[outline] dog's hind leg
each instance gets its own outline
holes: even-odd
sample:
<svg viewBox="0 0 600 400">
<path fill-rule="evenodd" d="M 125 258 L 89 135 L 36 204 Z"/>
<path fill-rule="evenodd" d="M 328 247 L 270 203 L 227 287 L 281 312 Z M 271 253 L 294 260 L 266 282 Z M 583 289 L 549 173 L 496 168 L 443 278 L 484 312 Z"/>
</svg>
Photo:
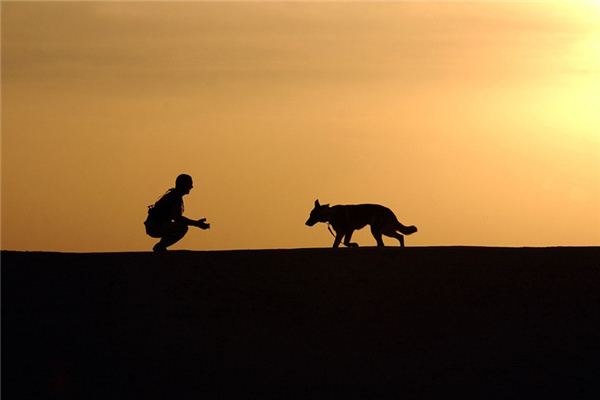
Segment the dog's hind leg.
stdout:
<svg viewBox="0 0 600 400">
<path fill-rule="evenodd" d="M 401 247 L 405 247 L 404 240 L 404 236 L 401 234 L 395 233 L 397 234 L 393 237 L 395 237 L 399 240 L 400 246 Z"/>
<path fill-rule="evenodd" d="M 388 229 L 383 232 L 384 235 L 395 238 L 399 241 L 400 245 L 400 247 L 404 247 L 404 236 L 401 234 L 392 229 Z"/>
<path fill-rule="evenodd" d="M 376 226 L 371 226 L 371 232 L 377 243 L 377 246 L 380 247 L 384 247 L 385 245 L 382 238 L 382 234 L 381 230 L 375 227 Z"/>
</svg>

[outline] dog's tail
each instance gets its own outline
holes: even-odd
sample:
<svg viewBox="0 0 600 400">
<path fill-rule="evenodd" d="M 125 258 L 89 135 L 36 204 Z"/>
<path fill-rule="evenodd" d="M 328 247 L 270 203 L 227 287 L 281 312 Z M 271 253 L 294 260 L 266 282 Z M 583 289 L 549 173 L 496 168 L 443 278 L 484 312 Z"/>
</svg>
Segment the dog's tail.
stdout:
<svg viewBox="0 0 600 400">
<path fill-rule="evenodd" d="M 417 227 L 413 225 L 409 226 L 406 226 L 399 222 L 398 223 L 397 230 L 401 233 L 407 235 L 417 232 Z"/>
</svg>

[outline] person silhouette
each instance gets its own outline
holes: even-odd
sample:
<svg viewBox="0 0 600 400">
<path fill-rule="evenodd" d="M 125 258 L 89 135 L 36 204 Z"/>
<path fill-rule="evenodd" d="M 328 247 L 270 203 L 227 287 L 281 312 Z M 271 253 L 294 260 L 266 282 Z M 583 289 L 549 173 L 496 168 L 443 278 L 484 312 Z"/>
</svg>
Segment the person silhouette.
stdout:
<svg viewBox="0 0 600 400">
<path fill-rule="evenodd" d="M 176 179 L 175 187 L 168 190 L 155 204 L 148 207 L 148 217 L 144 223 L 148 236 L 155 238 L 160 238 L 160 241 L 154 245 L 153 252 L 162 252 L 166 251 L 168 247 L 174 244 L 184 237 L 188 230 L 188 226 L 194 226 L 205 230 L 210 228 L 210 224 L 206 223 L 206 218 L 202 218 L 198 220 L 192 220 L 183 216 L 184 207 L 183 200 L 183 196 L 188 194 L 193 187 L 192 176 L 185 174 L 180 174 Z"/>
</svg>

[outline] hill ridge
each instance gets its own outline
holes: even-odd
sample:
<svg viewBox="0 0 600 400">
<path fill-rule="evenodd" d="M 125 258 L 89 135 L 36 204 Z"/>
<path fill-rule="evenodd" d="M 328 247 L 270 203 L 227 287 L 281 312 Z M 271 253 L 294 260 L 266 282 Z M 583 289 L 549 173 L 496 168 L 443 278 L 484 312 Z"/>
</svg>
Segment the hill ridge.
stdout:
<svg viewBox="0 0 600 400">
<path fill-rule="evenodd" d="M 176 251 L 166 254 L 140 253 L 42 253 L 2 252 L 3 392 L 7 397 L 56 398 L 149 398 L 213 396 L 237 397 L 234 387 L 303 388 L 307 396 L 356 387 L 393 387 L 415 397 L 447 394 L 449 390 L 474 390 L 482 395 L 513 396 L 528 391 L 549 395 L 579 393 L 581 398 L 592 398 L 600 392 L 596 374 L 600 351 L 597 345 L 597 328 L 600 324 L 600 248 L 362 248 L 356 249 L 298 249 L 222 251 Z M 343 396 L 351 398 L 356 389 L 348 389 Z M 373 397 L 359 391 L 358 398 Z"/>
</svg>

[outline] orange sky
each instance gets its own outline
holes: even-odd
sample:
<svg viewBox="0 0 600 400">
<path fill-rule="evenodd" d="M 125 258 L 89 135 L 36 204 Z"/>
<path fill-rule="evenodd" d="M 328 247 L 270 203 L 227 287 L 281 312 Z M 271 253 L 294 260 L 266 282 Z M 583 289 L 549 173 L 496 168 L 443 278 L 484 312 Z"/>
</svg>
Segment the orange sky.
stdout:
<svg viewBox="0 0 600 400">
<path fill-rule="evenodd" d="M 513 246 L 600 245 L 600 2 L 564 0 L 550 3 L 476 2 L 323 3 L 319 2 L 273 3 L 118 3 L 2 3 L 2 250 L 146 251 L 155 243 L 143 231 L 146 207 L 173 184 L 178 172 L 192 174 L 196 186 L 185 200 L 188 217 L 207 217 L 213 228 L 209 231 L 192 230 L 174 249 L 219 249 L 329 247 L 333 241 L 324 224 L 309 228 L 303 225 L 316 198 L 330 204 L 374 202 L 393 208 L 401 222 L 418 225 L 419 232 L 407 238 L 407 246 L 460 245 Z M 362 246 L 375 244 L 367 228 L 353 236 Z"/>
</svg>

